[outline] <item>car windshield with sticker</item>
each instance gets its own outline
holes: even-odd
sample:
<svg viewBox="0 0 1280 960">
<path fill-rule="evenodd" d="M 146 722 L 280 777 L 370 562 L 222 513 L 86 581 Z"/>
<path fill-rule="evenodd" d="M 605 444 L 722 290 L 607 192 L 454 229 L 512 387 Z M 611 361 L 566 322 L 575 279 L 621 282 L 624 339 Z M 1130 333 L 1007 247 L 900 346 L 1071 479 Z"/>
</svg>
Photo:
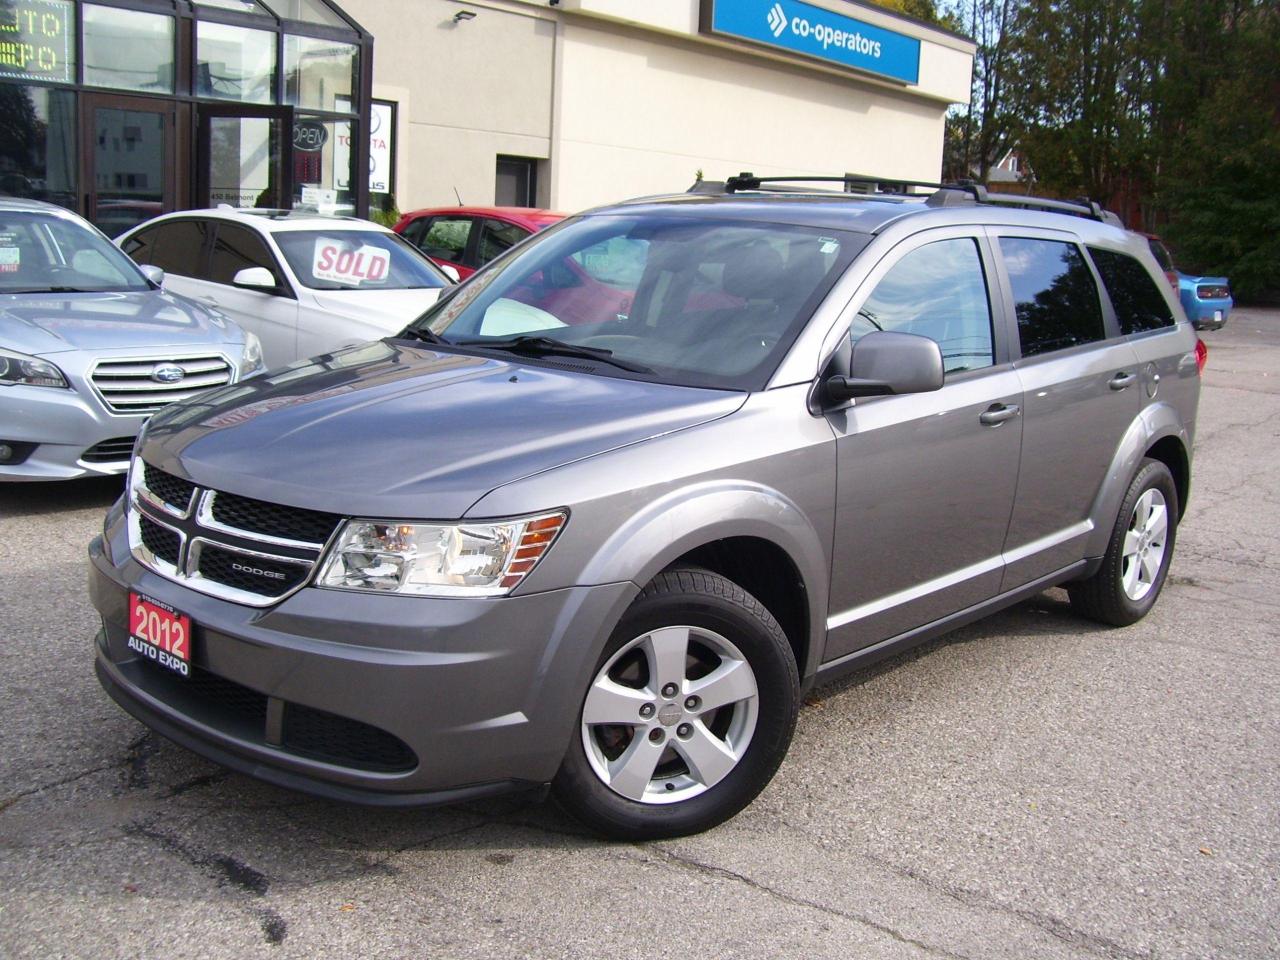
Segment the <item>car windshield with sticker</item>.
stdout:
<svg viewBox="0 0 1280 960">
<path fill-rule="evenodd" d="M 55 213 L 19 211 L 5 211 L 0 217 L 0 293 L 25 293 L 127 291 L 148 289 L 148 283 L 131 261 L 105 238 Z"/>
<path fill-rule="evenodd" d="M 369 230 L 329 230 L 277 232 L 274 237 L 298 280 L 309 288 L 323 290 L 383 290 L 445 287 L 450 281 L 417 251 L 395 235 Z"/>
</svg>

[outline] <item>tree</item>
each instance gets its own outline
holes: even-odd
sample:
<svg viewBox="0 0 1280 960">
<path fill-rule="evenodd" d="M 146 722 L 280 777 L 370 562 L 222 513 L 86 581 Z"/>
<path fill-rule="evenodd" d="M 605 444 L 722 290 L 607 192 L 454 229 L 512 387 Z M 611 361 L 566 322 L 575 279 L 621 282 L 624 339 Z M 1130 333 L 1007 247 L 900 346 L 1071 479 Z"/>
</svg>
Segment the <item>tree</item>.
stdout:
<svg viewBox="0 0 1280 960">
<path fill-rule="evenodd" d="M 1020 0 L 968 0 L 949 10 L 951 15 L 977 44 L 972 72 L 970 105 L 948 115 L 944 153 L 944 180 L 956 180 L 974 177 L 984 183 L 990 172 L 1012 145 L 1013 119 L 1008 100 L 1009 72 L 1011 65 L 1009 28 L 1020 5 Z"/>
<path fill-rule="evenodd" d="M 1280 9 L 1261 0 L 1174 0 L 1162 22 L 1163 69 L 1153 83 L 1159 175 L 1154 198 L 1156 215 L 1185 270 L 1228 276 L 1238 297 L 1251 299 L 1280 292 L 1280 93 Z"/>
<path fill-rule="evenodd" d="M 1014 125 L 1021 144 L 1036 171 L 1038 180 L 1060 195 L 1085 195 L 1108 202 L 1136 179 L 1144 180 L 1149 70 L 1143 43 L 1143 25 L 1138 0 L 1029 0 L 1016 14 L 1010 30 L 1010 96 L 1017 114 Z"/>
</svg>

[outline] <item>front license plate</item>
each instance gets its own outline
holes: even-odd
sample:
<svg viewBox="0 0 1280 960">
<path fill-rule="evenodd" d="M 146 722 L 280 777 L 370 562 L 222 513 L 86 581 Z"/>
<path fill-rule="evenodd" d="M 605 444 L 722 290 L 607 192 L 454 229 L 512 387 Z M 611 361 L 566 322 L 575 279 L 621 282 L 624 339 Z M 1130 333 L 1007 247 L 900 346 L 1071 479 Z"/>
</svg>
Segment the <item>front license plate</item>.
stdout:
<svg viewBox="0 0 1280 960">
<path fill-rule="evenodd" d="M 129 631 L 128 648 L 135 653 L 185 677 L 189 676 L 192 647 L 191 618 L 187 615 L 179 613 L 168 605 L 131 591 L 129 598 Z"/>
<path fill-rule="evenodd" d="M 1214 315 L 1214 322 L 1219 324 L 1222 320 L 1223 312 L 1220 310 L 1215 310 Z"/>
</svg>

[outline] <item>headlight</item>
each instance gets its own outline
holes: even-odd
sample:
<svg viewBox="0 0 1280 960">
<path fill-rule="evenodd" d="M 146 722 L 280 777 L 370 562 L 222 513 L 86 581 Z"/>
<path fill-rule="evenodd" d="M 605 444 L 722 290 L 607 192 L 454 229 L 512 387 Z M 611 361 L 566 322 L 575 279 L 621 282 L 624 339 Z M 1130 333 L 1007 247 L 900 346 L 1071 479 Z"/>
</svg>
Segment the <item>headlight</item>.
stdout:
<svg viewBox="0 0 1280 960">
<path fill-rule="evenodd" d="M 245 341 L 241 364 L 240 377 L 244 379 L 264 369 L 264 363 L 261 344 L 259 338 L 253 333 L 245 331 Z"/>
<path fill-rule="evenodd" d="M 322 587 L 428 596 L 501 596 L 519 584 L 550 546 L 566 522 L 566 514 L 558 512 L 502 522 L 434 524 L 364 520 L 349 520 L 328 553 L 317 583 Z"/>
<path fill-rule="evenodd" d="M 69 387 L 66 378 L 56 366 L 44 360 L 8 350 L 0 349 L 0 384 L 18 384 L 64 388 Z"/>
</svg>

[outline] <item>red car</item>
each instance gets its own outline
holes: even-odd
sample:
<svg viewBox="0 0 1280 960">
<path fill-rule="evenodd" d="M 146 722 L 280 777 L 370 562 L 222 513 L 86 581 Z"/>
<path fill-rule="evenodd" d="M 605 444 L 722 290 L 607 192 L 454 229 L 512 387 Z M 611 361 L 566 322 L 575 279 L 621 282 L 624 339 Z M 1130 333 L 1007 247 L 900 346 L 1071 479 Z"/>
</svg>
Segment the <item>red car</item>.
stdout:
<svg viewBox="0 0 1280 960">
<path fill-rule="evenodd" d="M 482 266 L 527 236 L 563 219 L 567 214 L 541 209 L 518 207 L 472 207 L 458 206 L 415 210 L 405 213 L 393 228 L 440 266 L 450 266 L 456 269 L 461 279 L 465 279 Z"/>
</svg>

